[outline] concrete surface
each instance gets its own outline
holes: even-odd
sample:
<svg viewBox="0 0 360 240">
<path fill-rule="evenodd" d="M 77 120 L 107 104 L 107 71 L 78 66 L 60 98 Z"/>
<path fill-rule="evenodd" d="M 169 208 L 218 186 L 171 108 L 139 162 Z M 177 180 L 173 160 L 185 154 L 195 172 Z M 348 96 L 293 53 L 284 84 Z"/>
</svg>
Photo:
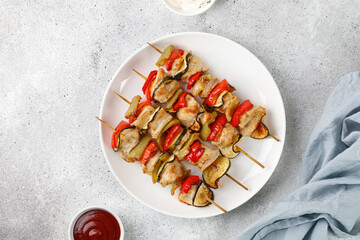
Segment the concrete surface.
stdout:
<svg viewBox="0 0 360 240">
<path fill-rule="evenodd" d="M 206 13 L 200 16 L 188 17 L 177 16 L 167 10 L 161 1 L 126 1 L 118 0 L 96 1 L 56 0 L 49 1 L 27 0 L 0 0 L 0 7 L 0 144 L 0 239 L 66 239 L 68 225 L 73 215 L 81 209 L 90 205 L 104 205 L 116 211 L 122 219 L 128 239 L 225 239 L 234 237 L 249 225 L 272 209 L 277 202 L 296 188 L 298 183 L 302 155 L 312 129 L 319 117 L 326 99 L 343 75 L 360 68 L 360 2 L 355 0 L 331 0 L 226 1 L 220 0 Z M 267 185 L 249 202 L 226 215 L 205 219 L 189 220 L 166 216 L 150 209 L 128 195 L 111 174 L 102 153 L 99 140 L 98 123 L 94 116 L 98 114 L 105 89 L 120 64 L 132 53 L 146 42 L 168 34 L 183 31 L 202 31 L 218 34 L 236 41 L 249 49 L 263 61 L 275 78 L 284 100 L 287 116 L 287 140 L 279 166 Z"/>
</svg>

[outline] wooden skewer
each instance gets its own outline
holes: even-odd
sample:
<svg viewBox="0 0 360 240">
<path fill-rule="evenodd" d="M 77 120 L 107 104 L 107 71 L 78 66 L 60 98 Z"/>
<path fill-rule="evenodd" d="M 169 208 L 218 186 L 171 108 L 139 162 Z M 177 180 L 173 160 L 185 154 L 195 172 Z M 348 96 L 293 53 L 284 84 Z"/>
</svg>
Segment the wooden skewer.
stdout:
<svg viewBox="0 0 360 240">
<path fill-rule="evenodd" d="M 239 182 L 234 178 L 228 174 L 226 173 L 225 175 L 227 176 L 236 183 L 246 190 L 248 190 L 248 188 Z M 129 104 L 130 104 L 130 101 L 125 98 L 116 92 L 114 90 L 113 92 L 122 99 Z M 99 120 L 101 121 L 100 118 Z M 103 123 L 105 124 L 104 121 Z"/>
<path fill-rule="evenodd" d="M 278 142 L 280 142 L 280 140 L 276 137 L 269 133 L 270 138 L 271 137 Z"/>
<path fill-rule="evenodd" d="M 244 150 L 237 146 L 237 147 L 242 153 L 253 161 L 260 166 L 260 167 L 265 168 L 264 165 L 263 165 L 247 153 Z M 135 72 L 141 77 L 145 80 L 146 80 L 146 77 L 134 69 L 131 69 Z"/>
<path fill-rule="evenodd" d="M 248 188 L 239 182 L 230 175 L 228 173 L 224 174 L 236 183 L 243 188 L 248 191 Z"/>
<path fill-rule="evenodd" d="M 114 132 L 115 132 L 115 129 L 113 128 L 105 122 L 99 118 L 97 116 L 96 118 L 109 129 Z"/>
<path fill-rule="evenodd" d="M 127 102 L 130 106 L 131 102 L 119 94 L 117 92 L 113 91 L 114 93 L 126 102 Z"/>
<path fill-rule="evenodd" d="M 159 49 L 148 42 L 146 43 L 149 45 L 159 53 L 162 54 L 163 52 Z"/>
<path fill-rule="evenodd" d="M 226 210 L 212 200 L 210 198 L 206 197 L 206 201 L 207 200 L 217 207 L 225 213 L 228 213 Z"/>
</svg>

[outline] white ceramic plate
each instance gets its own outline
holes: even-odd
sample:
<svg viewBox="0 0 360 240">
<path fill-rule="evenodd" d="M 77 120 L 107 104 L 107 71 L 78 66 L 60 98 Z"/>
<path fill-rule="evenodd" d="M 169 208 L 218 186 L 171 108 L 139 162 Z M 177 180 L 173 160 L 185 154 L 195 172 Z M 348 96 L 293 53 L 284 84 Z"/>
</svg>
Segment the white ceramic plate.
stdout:
<svg viewBox="0 0 360 240">
<path fill-rule="evenodd" d="M 237 89 L 235 93 L 241 101 L 249 98 L 254 105 L 260 105 L 268 109 L 265 121 L 271 133 L 279 138 L 282 142 L 277 142 L 269 137 L 262 140 L 255 140 L 248 137 L 243 139 L 238 145 L 259 161 L 265 165 L 265 169 L 261 168 L 242 154 L 231 160 L 232 165 L 228 173 L 248 187 L 249 191 L 244 190 L 225 176 L 220 180 L 221 188 L 214 190 L 215 201 L 229 211 L 245 203 L 261 189 L 270 177 L 278 163 L 283 149 L 286 128 L 285 113 L 282 99 L 276 84 L 265 66 L 249 51 L 237 43 L 220 36 L 204 33 L 193 33 L 189 32 L 170 35 L 151 42 L 162 50 L 171 43 L 177 48 L 192 50 L 193 54 L 202 58 L 210 68 L 209 73 L 221 79 L 225 78 Z M 170 196 L 170 186 L 163 188 L 158 184 L 152 184 L 151 177 L 142 173 L 139 163 L 128 163 L 121 159 L 118 153 L 113 152 L 110 144 L 112 132 L 100 124 L 100 138 L 103 152 L 113 174 L 123 187 L 134 197 L 154 210 L 173 216 L 189 218 L 198 218 L 214 216 L 223 213 L 213 205 L 203 208 L 191 207 L 179 202 L 177 198 L 178 189 L 174 196 Z M 101 109 L 100 117 L 114 127 L 123 119 L 128 105 L 113 93 L 113 90 L 118 92 L 129 100 L 136 94 L 142 94 L 141 88 L 144 81 L 132 71 L 132 67 L 145 75 L 156 68 L 155 63 L 160 55 L 146 44 L 125 61 L 114 75 L 113 79 L 106 90 Z M 190 164 L 184 161 L 187 167 L 192 169 L 192 173 L 201 176 L 201 172 Z"/>
</svg>

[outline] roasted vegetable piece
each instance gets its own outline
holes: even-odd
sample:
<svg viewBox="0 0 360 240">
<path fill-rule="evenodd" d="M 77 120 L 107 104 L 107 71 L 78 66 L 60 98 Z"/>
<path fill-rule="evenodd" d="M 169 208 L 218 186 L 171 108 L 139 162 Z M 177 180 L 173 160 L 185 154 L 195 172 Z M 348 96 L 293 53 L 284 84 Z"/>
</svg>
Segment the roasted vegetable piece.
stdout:
<svg viewBox="0 0 360 240">
<path fill-rule="evenodd" d="M 228 83 L 226 79 L 225 79 L 220 82 L 220 83 L 216 85 L 204 101 L 204 105 L 205 104 L 209 106 L 213 106 L 216 102 L 220 94 L 225 91 L 228 91 L 229 89 Z"/>
<path fill-rule="evenodd" d="M 262 120 L 259 124 L 257 128 L 255 129 L 251 135 L 252 138 L 257 139 L 263 139 L 267 137 L 268 135 L 269 137 L 269 131 L 267 127 L 263 122 L 263 118 Z"/>
<path fill-rule="evenodd" d="M 203 177 L 204 182 L 210 187 L 215 189 L 218 188 L 218 183 L 221 177 L 225 175 L 230 168 L 231 164 L 230 160 L 226 157 L 221 156 L 217 158 L 215 162 L 203 171 L 202 175 Z"/>
<path fill-rule="evenodd" d="M 150 87 L 152 83 L 155 79 L 157 75 L 157 70 L 153 70 L 155 71 L 151 71 L 148 76 L 143 86 L 142 90 L 148 100 L 152 100 L 151 94 Z"/>
<path fill-rule="evenodd" d="M 140 135 L 138 130 L 137 130 L 135 126 L 129 126 L 131 127 L 127 127 L 120 131 L 119 136 L 119 153 L 122 158 L 126 161 L 130 162 L 134 162 L 129 160 L 128 159 L 128 155 L 131 150 L 137 145 L 140 139 Z"/>
<path fill-rule="evenodd" d="M 200 76 L 200 72 L 198 72 L 194 74 L 189 78 L 189 81 L 187 85 L 187 89 L 190 90 L 195 83 L 195 82 L 199 80 Z"/>
<path fill-rule="evenodd" d="M 177 80 L 171 78 L 170 76 L 166 76 L 155 88 L 152 94 L 152 99 L 156 102 L 164 103 L 167 102 L 180 87 L 180 82 Z"/>
<path fill-rule="evenodd" d="M 180 87 L 173 95 L 167 103 L 165 109 L 168 111 L 172 112 L 172 109 L 175 104 L 180 96 L 183 92 L 183 91 Z"/>
<path fill-rule="evenodd" d="M 193 176 L 189 176 L 183 183 L 180 189 L 180 192 L 184 193 L 188 193 L 192 185 L 199 185 L 201 181 L 200 180 L 198 176 L 194 175 Z"/>
<path fill-rule="evenodd" d="M 201 121 L 202 125 L 200 132 L 200 137 L 204 142 L 208 138 L 211 132 L 211 128 L 209 126 L 216 120 L 217 114 L 215 111 L 211 113 L 211 115 L 210 119 L 209 119 L 203 123 L 203 121 Z M 200 118 L 203 116 L 199 116 Z M 202 113 L 205 114 L 207 113 Z"/>
<path fill-rule="evenodd" d="M 126 113 L 125 114 L 125 118 L 128 119 L 129 119 L 130 116 L 134 116 L 137 117 L 136 112 L 137 114 L 138 105 L 141 99 L 142 98 L 138 95 L 137 95 L 133 97 L 130 104 L 128 109 Z"/>
<path fill-rule="evenodd" d="M 192 205 L 196 207 L 205 207 L 207 206 L 212 203 L 207 199 L 209 199 L 213 200 L 214 196 L 213 193 L 208 187 L 205 183 L 201 182 L 201 183 L 197 190 L 193 199 L 193 203 Z"/>
<path fill-rule="evenodd" d="M 139 142 L 130 152 L 128 156 L 128 160 L 131 162 L 139 161 L 141 159 L 144 152 L 146 148 L 152 139 L 150 136 L 145 136 L 141 138 Z"/>
<path fill-rule="evenodd" d="M 142 111 L 143 110 L 145 106 L 151 106 L 151 100 L 146 100 L 146 101 L 139 103 L 137 107 L 136 115 L 139 116 Z"/>
<path fill-rule="evenodd" d="M 245 100 L 244 102 L 239 105 L 235 111 L 231 120 L 231 124 L 234 128 L 235 127 L 239 124 L 241 116 L 247 111 L 251 109 L 253 106 L 253 104 L 249 101 L 251 100 Z"/>
<path fill-rule="evenodd" d="M 190 150 L 190 151 L 185 157 L 190 163 L 196 165 L 196 162 L 200 159 L 203 154 L 205 150 L 200 142 L 201 141 L 196 141 L 195 143 L 191 145 Z"/>
<path fill-rule="evenodd" d="M 168 58 L 169 60 L 170 56 L 174 49 L 174 46 L 173 45 L 169 45 L 163 52 L 156 63 L 156 67 L 157 65 L 159 68 L 165 64 L 167 60 Z"/>
<path fill-rule="evenodd" d="M 180 108 L 182 108 L 187 107 L 186 100 L 186 96 L 191 93 L 186 92 L 183 92 L 178 99 L 176 103 L 173 108 L 173 112 L 175 112 Z"/>
<path fill-rule="evenodd" d="M 179 135 L 184 131 L 184 130 L 185 129 L 178 124 L 173 126 L 172 126 L 169 131 L 165 139 L 163 148 L 165 152 L 166 151 L 169 150 L 171 146 L 174 146 L 175 141 L 177 140 Z"/>
<path fill-rule="evenodd" d="M 200 185 L 194 184 L 193 186 L 192 184 L 188 192 L 186 193 L 180 191 L 179 195 L 178 196 L 179 201 L 188 205 L 191 205 L 192 207 L 194 197 L 195 197 L 196 192 L 199 186 Z"/>
<path fill-rule="evenodd" d="M 192 92 L 194 96 L 199 96 L 200 94 L 204 89 L 206 85 L 211 79 L 212 78 L 211 75 L 202 75 L 199 79 L 199 80 L 194 83 L 193 87 Z"/>
<path fill-rule="evenodd" d="M 242 137 L 240 134 L 238 136 L 237 134 L 236 140 L 231 144 L 222 148 L 220 148 L 220 153 L 224 156 L 231 159 L 234 158 L 239 155 L 240 151 L 240 149 L 237 145 L 237 143 L 239 143 Z"/>
<path fill-rule="evenodd" d="M 221 114 L 215 121 L 211 126 L 211 132 L 207 139 L 207 141 L 217 141 L 217 140 L 220 136 L 221 132 L 227 121 L 225 114 Z"/>
<path fill-rule="evenodd" d="M 140 163 L 145 164 L 149 161 L 151 157 L 153 157 L 158 150 L 156 145 L 154 141 L 151 141 L 147 146 L 144 151 L 140 160 Z"/>
<path fill-rule="evenodd" d="M 175 79 L 180 80 L 183 75 L 188 71 L 189 67 L 189 62 L 192 56 L 193 55 L 189 52 L 188 52 L 185 57 L 184 61 L 179 71 L 178 70 L 174 77 Z"/>
<path fill-rule="evenodd" d="M 159 158 L 154 167 L 154 169 L 152 173 L 152 182 L 155 184 L 158 180 L 158 174 L 161 167 L 163 163 L 167 161 L 170 157 L 173 154 L 167 153 L 163 153 Z"/>
<path fill-rule="evenodd" d="M 166 61 L 166 69 L 167 71 L 171 71 L 173 63 L 174 63 L 175 59 L 179 58 L 180 57 L 184 54 L 184 51 L 181 49 L 177 49 L 173 51 L 172 52 L 170 56 Z"/>
<path fill-rule="evenodd" d="M 117 152 L 119 149 L 119 145 L 120 141 L 119 136 L 119 132 L 128 127 L 130 127 L 130 125 L 129 123 L 125 121 L 121 121 L 117 126 L 115 129 L 115 130 L 112 135 L 111 144 L 112 147 L 115 152 Z"/>
<path fill-rule="evenodd" d="M 192 133 L 188 140 L 187 141 L 181 149 L 177 155 L 178 159 L 180 160 L 184 159 L 186 155 L 190 152 L 190 147 L 199 137 L 199 133 Z"/>
</svg>

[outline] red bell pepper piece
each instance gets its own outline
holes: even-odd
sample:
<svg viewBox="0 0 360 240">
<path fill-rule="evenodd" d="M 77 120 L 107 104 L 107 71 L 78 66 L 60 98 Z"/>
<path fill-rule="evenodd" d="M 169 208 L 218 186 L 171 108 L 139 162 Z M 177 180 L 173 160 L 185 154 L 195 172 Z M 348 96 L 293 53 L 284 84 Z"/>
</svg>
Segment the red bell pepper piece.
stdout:
<svg viewBox="0 0 360 240">
<path fill-rule="evenodd" d="M 183 183 L 180 189 L 180 192 L 184 193 L 188 193 L 191 188 L 192 185 L 198 185 L 200 182 L 200 180 L 198 176 L 192 175 L 194 176 L 189 176 Z"/>
<path fill-rule="evenodd" d="M 168 60 L 167 58 L 166 65 L 166 70 L 169 71 L 172 69 L 172 66 L 175 60 L 180 57 L 184 54 L 184 51 L 181 49 L 177 49 L 173 51 L 170 56 Z"/>
<path fill-rule="evenodd" d="M 227 121 L 226 116 L 225 114 L 221 114 L 210 127 L 211 131 L 210 135 L 207 137 L 207 141 L 217 141 L 221 134 L 221 132 Z"/>
<path fill-rule="evenodd" d="M 138 105 L 136 115 L 139 116 L 144 107 L 148 105 L 151 105 L 151 100 L 147 100 L 143 102 L 142 102 Z"/>
<path fill-rule="evenodd" d="M 173 108 L 173 111 L 177 111 L 180 108 L 187 107 L 186 100 L 186 96 L 191 93 L 185 92 L 181 94 Z"/>
<path fill-rule="evenodd" d="M 148 76 L 142 88 L 143 93 L 145 94 L 147 99 L 149 100 L 153 100 L 152 99 L 150 91 L 150 88 L 151 84 L 156 77 L 157 75 L 157 70 L 153 70 L 155 71 L 151 71 Z"/>
<path fill-rule="evenodd" d="M 205 150 L 200 142 L 201 141 L 196 141 L 196 142 L 192 144 L 190 148 L 190 152 L 185 156 L 185 159 L 192 162 L 192 163 L 196 163 L 201 157 L 203 154 Z"/>
<path fill-rule="evenodd" d="M 200 76 L 200 72 L 198 72 L 194 74 L 189 78 L 188 86 L 187 84 L 187 89 L 190 90 L 195 83 L 195 82 L 199 80 Z"/>
<path fill-rule="evenodd" d="M 140 163 L 144 164 L 148 164 L 147 163 L 150 159 L 150 158 L 154 156 L 154 155 L 157 151 L 157 147 L 154 141 L 151 141 L 147 146 L 144 151 L 140 160 Z"/>
<path fill-rule="evenodd" d="M 234 113 L 231 120 L 231 124 L 234 128 L 235 127 L 239 124 L 241 116 L 247 111 L 251 109 L 253 106 L 253 104 L 249 101 L 251 100 L 245 100 L 244 102 L 240 104 L 234 112 Z"/>
<path fill-rule="evenodd" d="M 173 141 L 183 129 L 180 125 L 181 124 L 175 124 L 177 125 L 173 125 L 168 132 L 168 133 L 165 139 L 163 148 L 165 152 L 166 151 L 170 148 L 173 142 Z"/>
<path fill-rule="evenodd" d="M 129 123 L 134 123 L 132 122 L 136 121 L 137 117 L 133 115 L 129 116 L 129 117 L 128 121 L 129 119 Z"/>
<path fill-rule="evenodd" d="M 229 86 L 227 80 L 225 79 L 223 80 L 217 84 L 210 93 L 205 100 L 204 103 L 205 104 L 209 106 L 213 106 L 216 102 L 217 99 L 222 92 L 225 91 L 229 90 Z"/>
<path fill-rule="evenodd" d="M 111 144 L 112 148 L 117 148 L 118 146 L 118 138 L 120 131 L 127 127 L 131 126 L 128 122 L 124 121 L 121 121 L 117 126 L 115 129 L 115 130 L 112 135 Z"/>
</svg>

